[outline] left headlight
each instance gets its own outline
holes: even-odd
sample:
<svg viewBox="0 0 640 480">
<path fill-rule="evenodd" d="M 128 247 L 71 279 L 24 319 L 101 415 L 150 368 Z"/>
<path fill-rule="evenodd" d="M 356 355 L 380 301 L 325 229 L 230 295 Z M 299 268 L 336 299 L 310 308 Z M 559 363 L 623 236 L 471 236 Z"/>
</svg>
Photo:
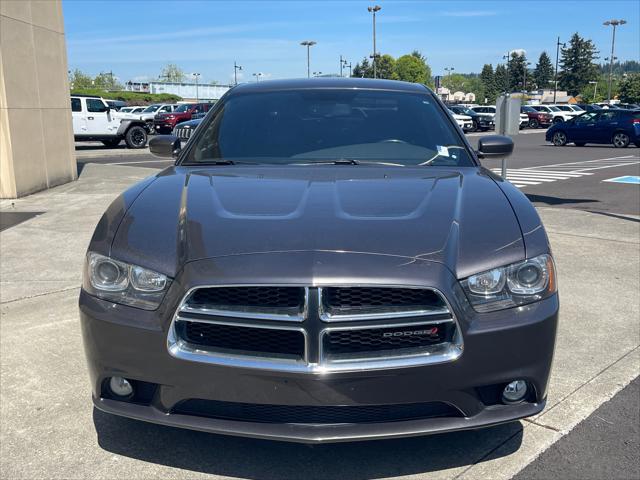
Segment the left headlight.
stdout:
<svg viewBox="0 0 640 480">
<path fill-rule="evenodd" d="M 83 288 L 90 294 L 102 299 L 147 310 L 154 310 L 159 306 L 170 283 L 170 279 L 163 274 L 135 265 L 128 264 L 93 252 L 87 253 L 83 282 Z"/>
<path fill-rule="evenodd" d="M 510 308 L 538 301 L 543 299 L 555 293 L 557 289 L 555 271 L 553 260 L 550 255 L 545 254 L 520 262 L 476 274 L 461 281 L 461 285 L 474 309 L 479 312 L 487 312 Z"/>
</svg>

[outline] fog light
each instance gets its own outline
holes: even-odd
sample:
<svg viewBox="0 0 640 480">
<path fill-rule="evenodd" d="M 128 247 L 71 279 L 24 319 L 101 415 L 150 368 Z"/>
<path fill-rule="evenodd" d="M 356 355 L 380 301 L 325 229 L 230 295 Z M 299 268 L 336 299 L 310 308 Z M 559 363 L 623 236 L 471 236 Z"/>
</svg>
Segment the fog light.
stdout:
<svg viewBox="0 0 640 480">
<path fill-rule="evenodd" d="M 515 380 L 511 382 L 504 388 L 502 398 L 503 402 L 507 404 L 520 402 L 524 399 L 527 393 L 527 383 L 523 380 Z"/>
<path fill-rule="evenodd" d="M 129 381 L 122 377 L 115 376 L 110 378 L 109 384 L 109 388 L 114 395 L 121 397 L 127 397 L 133 394 L 133 388 Z"/>
</svg>

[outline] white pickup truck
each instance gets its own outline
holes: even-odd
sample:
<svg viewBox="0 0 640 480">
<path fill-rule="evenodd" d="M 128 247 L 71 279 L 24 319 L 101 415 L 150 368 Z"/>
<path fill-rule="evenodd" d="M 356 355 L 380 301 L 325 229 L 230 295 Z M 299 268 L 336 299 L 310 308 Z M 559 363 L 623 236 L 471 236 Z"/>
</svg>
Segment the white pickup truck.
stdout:
<svg viewBox="0 0 640 480">
<path fill-rule="evenodd" d="M 123 139 L 129 148 L 139 149 L 145 147 L 147 143 L 147 132 L 144 121 L 137 118 L 131 118 L 129 114 L 122 114 L 110 108 L 106 101 L 99 97 L 71 95 L 71 104 L 74 135 L 75 141 L 100 141 L 107 146 L 117 146 Z"/>
</svg>

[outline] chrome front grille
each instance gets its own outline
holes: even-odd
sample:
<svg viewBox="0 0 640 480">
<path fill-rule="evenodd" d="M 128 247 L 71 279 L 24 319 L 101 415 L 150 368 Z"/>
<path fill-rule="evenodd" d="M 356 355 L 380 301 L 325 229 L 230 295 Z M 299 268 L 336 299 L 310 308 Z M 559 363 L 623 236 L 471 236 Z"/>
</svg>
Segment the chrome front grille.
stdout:
<svg viewBox="0 0 640 480">
<path fill-rule="evenodd" d="M 283 371 L 318 372 L 389 368 L 445 362 L 458 358 L 462 352 L 462 337 L 454 315 L 442 294 L 431 288 L 360 286 L 323 287 L 277 286 L 205 286 L 192 289 L 182 300 L 171 324 L 168 339 L 168 349 L 173 356 L 184 359 L 215 364 Z"/>
<path fill-rule="evenodd" d="M 195 130 L 195 128 L 188 127 L 188 128 L 178 126 L 174 130 L 174 135 L 175 135 L 182 140 L 188 141 L 191 136 Z"/>
</svg>

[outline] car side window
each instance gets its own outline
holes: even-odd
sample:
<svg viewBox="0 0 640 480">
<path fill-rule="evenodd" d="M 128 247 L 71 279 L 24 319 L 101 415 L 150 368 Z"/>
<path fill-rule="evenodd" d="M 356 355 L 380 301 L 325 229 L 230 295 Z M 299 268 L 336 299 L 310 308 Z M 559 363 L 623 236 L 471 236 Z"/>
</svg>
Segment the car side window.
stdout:
<svg viewBox="0 0 640 480">
<path fill-rule="evenodd" d="M 71 98 L 71 106 L 72 112 L 80 112 L 82 111 L 81 104 L 81 100 L 78 98 Z"/>
<path fill-rule="evenodd" d="M 161 107 L 159 111 L 162 112 L 170 112 L 171 110 L 169 106 L 164 106 L 162 107 Z"/>
<path fill-rule="evenodd" d="M 107 112 L 107 108 L 100 99 L 93 99 L 87 98 L 89 99 L 86 99 L 87 111 L 89 112 L 98 113 Z"/>
<path fill-rule="evenodd" d="M 593 112 L 589 113 L 587 113 L 579 116 L 575 118 L 575 123 L 577 124 L 581 124 L 583 125 L 589 123 L 593 123 L 598 115 L 597 113 Z"/>
<path fill-rule="evenodd" d="M 598 121 L 606 122 L 609 121 L 618 120 L 619 116 L 618 117 L 618 112 L 614 111 L 608 111 L 600 114 Z"/>
</svg>

